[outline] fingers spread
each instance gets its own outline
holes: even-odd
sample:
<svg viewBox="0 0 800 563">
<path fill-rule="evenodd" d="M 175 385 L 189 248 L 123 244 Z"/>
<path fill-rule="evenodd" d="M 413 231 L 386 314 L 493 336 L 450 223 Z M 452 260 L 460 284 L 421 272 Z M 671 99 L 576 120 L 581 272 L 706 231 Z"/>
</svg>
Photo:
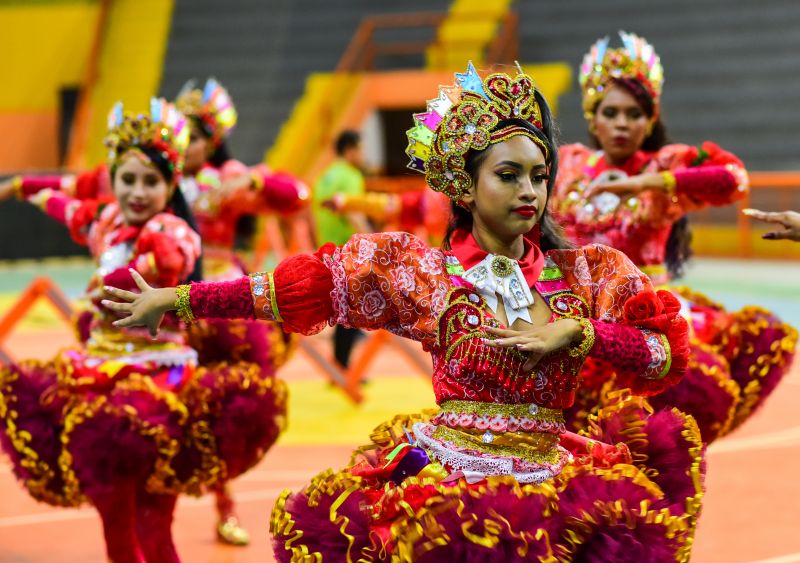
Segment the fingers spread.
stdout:
<svg viewBox="0 0 800 563">
<path fill-rule="evenodd" d="M 108 294 L 126 301 L 133 301 L 138 295 L 138 294 L 128 291 L 109 286 L 104 286 L 104 291 Z"/>
<path fill-rule="evenodd" d="M 151 289 L 151 288 L 140 274 L 135 270 L 131 268 L 129 271 L 139 289 L 143 292 Z"/>
<path fill-rule="evenodd" d="M 109 300 L 102 300 L 101 304 L 107 308 L 114 311 L 121 312 L 130 313 L 132 305 L 129 303 L 122 303 Z"/>
</svg>

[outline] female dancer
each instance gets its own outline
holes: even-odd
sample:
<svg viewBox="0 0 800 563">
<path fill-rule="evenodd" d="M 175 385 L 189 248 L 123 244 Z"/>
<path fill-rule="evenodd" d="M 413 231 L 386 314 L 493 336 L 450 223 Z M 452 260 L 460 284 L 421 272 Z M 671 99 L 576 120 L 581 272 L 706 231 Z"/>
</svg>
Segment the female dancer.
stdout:
<svg viewBox="0 0 800 563">
<path fill-rule="evenodd" d="M 701 496 L 702 446 L 692 419 L 676 411 L 650 412 L 644 400 L 618 393 L 616 403 L 592 419 L 594 424 L 583 436 L 564 432 L 562 410 L 571 404 L 583 360 L 588 356 L 615 362 L 634 391 L 651 394 L 679 380 L 687 364 L 687 329 L 674 296 L 667 292 L 655 293 L 649 281 L 621 253 L 600 245 L 568 249 L 546 211 L 548 190 L 558 171 L 549 108 L 527 75 L 492 74 L 482 81 L 472 65 L 417 117 L 410 153 L 432 189 L 443 192 L 454 201 L 455 220 L 444 248 L 432 248 L 406 232 L 357 235 L 340 248 L 326 244 L 316 254 L 288 258 L 273 271 L 230 282 L 152 289 L 137 275 L 142 293 L 108 289 L 120 302 L 103 302 L 124 316 L 117 326 L 147 325 L 154 332 L 165 311 L 176 310 L 185 318 L 216 316 L 281 319 L 288 330 L 310 333 L 335 322 L 366 329 L 382 328 L 422 342 L 434 362 L 433 386 L 440 412 L 397 418 L 375 429 L 372 444 L 357 451 L 352 464 L 341 472 L 323 471 L 304 492 L 282 494 L 271 519 L 278 560 L 458 561 L 519 561 L 563 559 L 637 561 L 687 558 Z"/>
<path fill-rule="evenodd" d="M 272 173 L 263 165 L 250 168 L 230 157 L 226 142 L 237 121 L 237 113 L 227 90 L 211 77 L 202 89 L 195 88 L 193 80 L 186 84 L 176 99 L 176 105 L 190 121 L 190 143 L 187 150 L 184 179 L 179 184 L 196 217 L 203 243 L 204 265 L 204 279 L 215 281 L 234 279 L 247 273 L 235 250 L 236 240 L 243 222 L 253 215 L 274 212 L 286 215 L 294 213 L 307 204 L 308 188 L 300 181 L 285 173 Z M 217 362 L 252 362 L 260 366 L 263 378 L 274 379 L 276 370 L 288 360 L 293 349 L 293 340 L 278 323 L 240 319 L 205 319 L 188 326 L 189 343 L 198 353 L 201 365 Z M 218 515 L 217 536 L 220 541 L 234 545 L 248 545 L 249 535 L 236 518 L 233 499 L 223 479 L 215 487 Z"/>
<path fill-rule="evenodd" d="M 26 362 L 0 371 L 0 442 L 11 458 L 15 472 L 35 499 L 58 505 L 75 506 L 87 499 L 96 507 L 102 519 L 108 557 L 115 562 L 178 561 L 170 530 L 177 493 L 199 493 L 202 487 L 238 475 L 259 460 L 281 431 L 285 412 L 285 386 L 262 376 L 258 365 L 242 362 L 197 367 L 197 354 L 187 343 L 175 318 L 165 320 L 165 328 L 156 340 L 140 330 L 113 331 L 114 314 L 98 305 L 90 325 L 90 336 L 82 348 L 63 351 L 51 363 Z M 154 285 L 167 286 L 199 274 L 200 238 L 181 216 L 192 217 L 177 185 L 189 136 L 187 120 L 167 102 L 153 99 L 149 116 L 123 114 L 119 103 L 110 114 L 109 165 L 114 200 L 110 202 L 72 198 L 52 189 L 35 189 L 23 186 L 20 195 L 66 225 L 75 239 L 88 246 L 99 266 L 88 287 L 97 302 L 106 283 L 134 287 L 128 268 L 135 267 Z"/>
<path fill-rule="evenodd" d="M 177 97 L 176 106 L 188 118 L 189 143 L 178 185 L 196 220 L 203 245 L 203 278 L 215 281 L 235 278 L 245 274 L 244 266 L 235 251 L 238 226 L 246 215 L 271 212 L 291 215 L 306 204 L 308 190 L 302 182 L 284 173 L 272 173 L 262 165 L 250 168 L 229 156 L 226 142 L 237 121 L 237 112 L 226 89 L 211 77 L 202 89 L 195 89 L 193 81 L 186 84 Z M 200 365 L 209 365 L 219 362 L 251 362 L 259 365 L 263 379 L 274 379 L 276 370 L 290 358 L 293 340 L 275 323 L 260 321 L 208 319 L 188 327 L 188 344 L 197 351 Z M 107 199 L 111 193 L 108 165 L 101 165 L 77 176 L 21 176 L 12 181 L 26 193 L 42 189 L 59 189 L 80 199 Z M 248 545 L 249 534 L 239 523 L 225 477 L 214 484 L 218 517 L 216 532 L 218 540 L 233 545 Z M 88 328 L 94 313 L 91 301 L 81 300 L 76 305 L 76 324 L 81 341 L 89 337 Z M 283 417 L 284 413 L 276 411 L 276 416 Z"/>
<path fill-rule="evenodd" d="M 663 80 L 663 68 L 652 46 L 637 35 L 620 32 L 624 47 L 610 50 L 608 37 L 597 42 L 586 55 L 580 69 L 579 81 L 583 90 L 583 106 L 596 149 L 577 144 L 560 147 L 561 172 L 549 205 L 566 229 L 567 237 L 579 244 L 602 243 L 623 251 L 658 286 L 680 276 L 690 253 L 686 212 L 704 207 L 727 205 L 741 198 L 747 190 L 747 173 L 739 159 L 708 141 L 697 147 L 667 143 L 665 129 L 660 117 L 660 98 Z M 656 406 L 675 406 L 695 417 L 707 443 L 739 426 L 769 395 L 789 368 L 796 341 L 796 331 L 762 308 L 748 307 L 732 314 L 703 295 L 685 288 L 673 288 L 692 326 L 692 352 L 689 369 L 682 382 L 650 400 Z M 598 389 L 598 374 L 605 373 L 609 366 L 590 365 L 583 374 L 587 383 L 571 414 L 576 428 L 580 427 L 587 411 L 605 394 Z"/>
</svg>

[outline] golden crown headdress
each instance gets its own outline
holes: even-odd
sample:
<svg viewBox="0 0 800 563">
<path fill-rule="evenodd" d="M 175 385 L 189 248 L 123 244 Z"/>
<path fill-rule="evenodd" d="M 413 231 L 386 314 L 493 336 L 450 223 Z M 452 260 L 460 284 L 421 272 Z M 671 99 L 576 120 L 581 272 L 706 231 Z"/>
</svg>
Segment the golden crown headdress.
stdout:
<svg viewBox="0 0 800 563">
<path fill-rule="evenodd" d="M 183 86 L 176 99 L 176 106 L 185 115 L 199 119 L 216 147 L 227 138 L 237 122 L 238 116 L 232 100 L 227 90 L 214 78 L 209 78 L 202 90 L 196 87 L 196 80 L 190 80 Z"/>
<path fill-rule="evenodd" d="M 471 178 L 465 170 L 465 155 L 471 150 L 485 150 L 489 145 L 520 134 L 530 137 L 542 150 L 547 158 L 549 149 L 547 145 L 523 126 L 514 124 L 495 130 L 498 123 L 507 120 L 521 120 L 529 122 L 538 129 L 542 128 L 541 110 L 535 98 L 535 89 L 532 79 L 518 68 L 518 73 L 514 78 L 504 73 L 493 73 L 482 79 L 471 61 L 465 73 L 455 73 L 455 84 L 451 86 L 440 86 L 438 97 L 427 102 L 427 112 L 414 114 L 415 125 L 406 132 L 409 142 L 406 152 L 411 160 L 408 167 L 424 173 L 427 183 L 432 189 L 443 193 L 458 203 L 471 187 Z"/>
<path fill-rule="evenodd" d="M 104 141 L 109 149 L 109 164 L 113 167 L 126 152 L 133 149 L 148 147 L 156 150 L 163 156 L 170 166 L 176 182 L 182 171 L 184 156 L 189 143 L 189 130 L 185 117 L 171 104 L 163 98 L 151 98 L 149 114 L 135 114 L 124 112 L 122 102 L 117 102 L 108 115 L 108 132 Z"/>
<path fill-rule="evenodd" d="M 659 58 L 652 45 L 643 38 L 634 34 L 618 31 L 624 47 L 613 49 L 608 48 L 609 42 L 608 36 L 597 41 L 585 55 L 579 70 L 579 81 L 583 94 L 583 107 L 585 116 L 590 120 L 597 105 L 604 97 L 609 84 L 615 79 L 624 78 L 637 80 L 644 86 L 653 100 L 657 115 L 664 80 L 663 69 Z"/>
</svg>

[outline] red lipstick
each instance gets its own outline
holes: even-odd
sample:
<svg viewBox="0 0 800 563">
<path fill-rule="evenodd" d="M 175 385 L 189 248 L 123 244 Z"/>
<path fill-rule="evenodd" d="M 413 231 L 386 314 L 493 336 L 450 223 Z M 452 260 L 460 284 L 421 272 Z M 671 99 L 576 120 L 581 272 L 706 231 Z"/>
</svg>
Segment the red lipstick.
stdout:
<svg viewBox="0 0 800 563">
<path fill-rule="evenodd" d="M 525 205 L 516 208 L 512 211 L 526 218 L 531 218 L 535 216 L 538 210 L 537 206 L 531 205 Z"/>
</svg>

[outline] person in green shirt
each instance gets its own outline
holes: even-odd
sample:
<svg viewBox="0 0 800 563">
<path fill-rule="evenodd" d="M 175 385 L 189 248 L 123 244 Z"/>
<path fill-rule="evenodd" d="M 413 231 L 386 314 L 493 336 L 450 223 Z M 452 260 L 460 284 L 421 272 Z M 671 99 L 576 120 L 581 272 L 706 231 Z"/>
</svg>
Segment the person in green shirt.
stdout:
<svg viewBox="0 0 800 563">
<path fill-rule="evenodd" d="M 314 186 L 312 200 L 318 246 L 331 241 L 338 246 L 342 245 L 358 232 L 370 232 L 371 228 L 363 214 L 355 213 L 341 214 L 324 207 L 323 202 L 330 200 L 335 194 L 362 195 L 365 190 L 364 176 L 361 170 L 361 154 L 360 133 L 350 130 L 344 130 L 338 136 L 335 143 L 336 159 L 322 174 Z M 357 329 L 347 328 L 337 324 L 334 330 L 334 357 L 339 366 L 346 370 L 349 365 L 350 355 L 355 341 L 362 333 Z"/>
</svg>

